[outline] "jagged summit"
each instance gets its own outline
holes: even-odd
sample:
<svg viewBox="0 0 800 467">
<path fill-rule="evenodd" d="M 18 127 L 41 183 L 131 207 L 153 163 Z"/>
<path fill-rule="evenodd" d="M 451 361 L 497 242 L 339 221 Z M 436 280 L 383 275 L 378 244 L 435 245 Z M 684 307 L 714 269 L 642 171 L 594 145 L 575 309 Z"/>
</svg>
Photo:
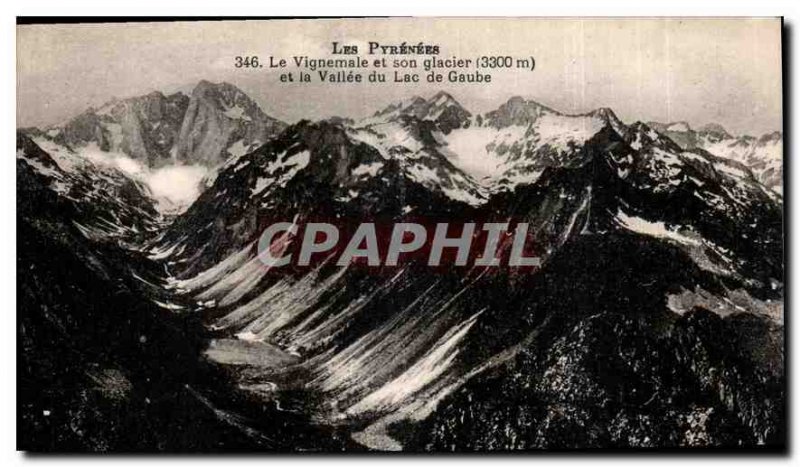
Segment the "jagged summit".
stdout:
<svg viewBox="0 0 800 467">
<path fill-rule="evenodd" d="M 229 86 L 236 87 L 224 81 L 217 83 L 204 79 L 201 79 L 197 84 L 194 89 L 195 91 L 204 89 L 220 87 Z"/>
<path fill-rule="evenodd" d="M 193 91 L 180 130 L 178 142 L 175 149 L 175 156 L 178 161 L 189 163 L 198 163 L 208 166 L 216 166 L 231 156 L 237 156 L 253 149 L 284 129 L 286 125 L 278 120 L 266 115 L 253 100 L 237 87 L 227 82 L 213 83 L 204 80 L 199 82 Z"/>
<path fill-rule="evenodd" d="M 433 95 L 431 99 L 433 100 L 444 99 L 455 101 L 455 99 L 450 94 L 445 91 L 438 91 L 437 93 Z"/>
<path fill-rule="evenodd" d="M 698 128 L 698 132 L 710 134 L 722 138 L 728 138 L 732 136 L 722 125 L 715 123 L 708 123 Z"/>
<path fill-rule="evenodd" d="M 665 123 L 652 121 L 648 124 L 658 131 L 676 134 L 681 133 L 705 135 L 722 139 L 729 138 L 735 138 L 723 125 L 713 122 L 706 123 L 695 128 L 689 123 L 685 121 L 678 121 Z M 745 137 L 748 135 L 741 135 Z"/>
<path fill-rule="evenodd" d="M 514 126 L 526 127 L 533 124 L 543 116 L 571 118 L 591 117 L 608 124 L 618 132 L 624 125 L 611 108 L 604 107 L 579 115 L 568 115 L 555 110 L 536 101 L 518 96 L 511 97 L 496 109 L 473 117 L 472 113 L 463 106 L 450 94 L 445 91 L 439 91 L 426 99 L 417 95 L 391 104 L 376 112 L 370 117 L 360 123 L 366 125 L 396 120 L 400 117 L 414 117 L 423 121 L 427 120 L 436 122 L 444 134 L 459 128 L 466 128 L 473 124 L 499 129 Z"/>
<path fill-rule="evenodd" d="M 171 149 L 176 143 L 178 131 L 190 99 L 180 92 L 166 96 L 162 92 L 155 91 L 144 95 L 122 99 L 114 99 L 97 108 L 90 108 L 59 126 L 47 128 L 43 135 L 58 144 L 78 150 L 123 154 L 150 167 L 159 167 L 171 163 Z"/>
<path fill-rule="evenodd" d="M 620 120 L 612 109 L 608 107 L 603 107 L 590 111 L 588 115 L 600 119 L 610 126 L 615 131 L 620 135 L 624 135 L 626 128 L 625 124 Z"/>
<path fill-rule="evenodd" d="M 621 122 L 613 110 L 609 107 L 600 107 L 588 113 L 588 115 L 595 116 L 610 121 L 617 122 Z"/>
<path fill-rule="evenodd" d="M 444 91 L 439 91 L 427 99 L 417 95 L 411 97 L 389 105 L 383 109 L 376 112 L 373 116 L 382 116 L 394 113 L 413 115 L 421 119 L 434 116 L 436 111 L 440 111 L 446 108 L 455 107 L 469 113 L 453 96 Z"/>
<path fill-rule="evenodd" d="M 684 121 L 680 121 L 678 122 L 670 123 L 666 129 L 668 131 L 682 131 L 687 132 L 692 130 L 688 122 Z"/>
<path fill-rule="evenodd" d="M 203 79 L 193 89 L 189 96 L 180 91 L 167 95 L 158 90 L 125 99 L 114 99 L 96 108 L 91 107 L 60 125 L 49 127 L 43 130 L 27 129 L 28 134 L 38 138 L 44 138 L 79 152 L 97 152 L 127 156 L 149 168 L 178 164 L 216 166 L 228 158 L 254 149 L 285 128 L 286 124 L 269 116 L 242 90 L 228 82 L 214 83 Z"/>
<path fill-rule="evenodd" d="M 519 96 L 514 96 L 498 108 L 497 110 L 486 113 L 483 117 L 484 124 L 497 128 L 502 128 L 512 125 L 516 125 L 520 126 L 529 125 L 542 116 L 547 114 L 556 115 L 560 115 L 560 113 L 533 100 L 527 100 Z"/>
<path fill-rule="evenodd" d="M 447 106 L 455 106 L 463 108 L 463 106 L 450 94 L 444 91 L 439 91 L 430 98 L 429 101 L 434 103 L 432 104 L 440 107 Z"/>
<path fill-rule="evenodd" d="M 217 83 L 206 80 L 202 80 L 193 88 L 192 95 L 206 95 L 210 93 L 214 93 L 228 96 L 241 95 L 247 97 L 245 93 L 238 87 L 226 81 L 217 82 Z"/>
<path fill-rule="evenodd" d="M 759 143 L 776 142 L 781 142 L 783 138 L 783 134 L 779 131 L 776 131 L 762 135 L 759 139 Z"/>
<path fill-rule="evenodd" d="M 395 121 L 405 117 L 412 117 L 422 121 L 430 121 L 435 122 L 441 131 L 446 134 L 455 129 L 469 125 L 472 114 L 467 110 L 451 95 L 443 91 L 439 91 L 427 99 L 419 96 L 415 96 L 390 105 L 379 111 L 361 123 L 368 125 L 382 122 Z"/>
<path fill-rule="evenodd" d="M 696 149 L 703 149 L 717 156 L 742 163 L 750 169 L 758 180 L 767 187 L 779 193 L 782 191 L 783 180 L 783 140 L 782 133 L 777 131 L 757 137 L 746 135 L 735 136 L 729 133 L 722 125 L 715 123 L 706 124 L 696 129 L 692 129 L 687 122 L 676 122 L 670 123 L 650 122 L 650 126 L 660 133 L 668 137 L 685 150 Z"/>
</svg>

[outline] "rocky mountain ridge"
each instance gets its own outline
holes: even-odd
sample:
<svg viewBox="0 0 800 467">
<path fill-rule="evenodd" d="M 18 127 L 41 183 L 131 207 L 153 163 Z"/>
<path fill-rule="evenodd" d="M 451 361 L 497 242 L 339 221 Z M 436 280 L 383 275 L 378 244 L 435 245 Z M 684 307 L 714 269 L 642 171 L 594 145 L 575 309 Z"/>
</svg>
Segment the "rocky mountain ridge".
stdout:
<svg viewBox="0 0 800 467">
<path fill-rule="evenodd" d="M 753 342 L 730 348 L 704 336 L 722 332 L 742 336 L 750 325 L 761 328 L 765 341 L 776 342 L 782 329 L 782 210 L 779 197 L 758 182 L 746 166 L 699 149 L 686 150 L 645 123 L 623 124 L 608 108 L 573 117 L 516 97 L 490 115 L 464 117 L 458 126 L 429 111 L 442 96 L 413 100 L 358 122 L 299 122 L 255 152 L 230 161 L 196 203 L 164 232 L 152 250 L 170 264 L 169 286 L 184 303 L 205 314 L 207 326 L 216 333 L 206 354 L 221 364 L 244 369 L 235 380 L 259 395 L 266 379 L 288 390 L 302 388 L 321 394 L 316 416 L 333 424 L 354 424 L 352 439 L 372 449 L 459 450 L 598 446 L 690 445 L 771 444 L 783 436 L 779 423 L 782 356 L 773 345 L 765 356 Z M 477 221 L 527 221 L 544 265 L 531 273 L 479 267 L 436 271 L 416 263 L 377 272 L 325 263 L 314 269 L 265 269 L 253 246 L 266 224 L 276 219 L 301 224 L 311 219 L 398 221 L 422 218 Z M 608 373 L 591 371 L 595 353 L 621 367 L 655 367 L 653 387 L 608 378 Z M 497 164 L 479 184 L 476 169 L 458 158 L 480 159 L 490 155 Z M 645 400 L 634 409 L 626 404 L 644 390 L 675 396 Z M 656 364 L 657 355 L 680 352 L 673 363 Z M 250 354 L 255 347 L 272 356 L 255 364 Z M 690 342 L 703 352 L 696 355 L 676 348 Z M 545 375 L 535 388 L 524 374 Z M 308 380 L 291 379 L 297 370 L 310 375 Z M 612 343 L 637 342 L 624 351 Z M 287 252 L 295 252 L 299 242 L 290 239 Z M 725 377 L 711 375 L 720 364 Z"/>
<path fill-rule="evenodd" d="M 30 135 L 48 139 L 77 152 L 92 151 L 124 155 L 152 169 L 178 164 L 216 167 L 230 157 L 254 149 L 285 128 L 285 124 L 265 114 L 256 103 L 237 87 L 226 82 L 216 83 L 200 81 L 189 96 L 179 92 L 167 96 L 160 92 L 110 102 L 96 109 L 91 108 L 62 124 L 42 129 L 31 128 L 22 130 Z"/>
<path fill-rule="evenodd" d="M 713 123 L 704 125 L 696 130 L 691 128 L 687 122 L 666 123 L 650 122 L 650 126 L 669 137 L 684 149 L 703 149 L 715 155 L 742 163 L 750 169 L 759 181 L 767 187 L 781 194 L 783 189 L 783 136 L 781 132 L 776 131 L 756 137 L 748 135 L 733 136 L 720 125 Z"/>
</svg>

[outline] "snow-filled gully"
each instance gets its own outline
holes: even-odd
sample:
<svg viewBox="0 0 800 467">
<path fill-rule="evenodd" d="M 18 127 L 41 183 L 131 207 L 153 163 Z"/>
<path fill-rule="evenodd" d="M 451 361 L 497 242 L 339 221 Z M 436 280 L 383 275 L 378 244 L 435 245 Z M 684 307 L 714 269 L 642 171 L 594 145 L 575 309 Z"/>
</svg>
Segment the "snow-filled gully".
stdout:
<svg viewBox="0 0 800 467">
<path fill-rule="evenodd" d="M 356 421 L 360 427 L 351 437 L 357 442 L 372 449 L 398 449 L 402 446 L 386 434 L 385 427 L 393 421 L 422 419 L 432 411 L 440 400 L 482 369 L 456 364 L 461 346 L 484 310 L 477 310 L 465 317 L 457 308 L 458 299 L 481 275 L 464 281 L 459 290 L 442 293 L 441 283 L 434 282 L 408 304 L 388 316 L 376 317 L 366 332 L 356 338 L 340 339 L 354 321 L 374 311 L 371 307 L 391 293 L 403 289 L 413 278 L 407 268 L 401 268 L 354 297 L 344 297 L 345 289 L 352 280 L 347 267 L 337 267 L 327 261 L 297 277 L 286 275 L 272 281 L 263 281 L 269 271 L 255 254 L 254 244 L 249 244 L 210 268 L 188 279 L 167 278 L 167 287 L 177 303 L 194 303 L 194 311 L 212 316 L 207 325 L 211 337 L 203 354 L 209 361 L 243 371 L 239 389 L 263 396 L 265 402 L 279 404 L 282 390 L 300 389 L 320 393 L 323 399 L 312 416 L 321 423 L 345 427 Z M 150 255 L 166 261 L 181 249 L 179 243 L 152 249 Z M 189 312 L 176 306 L 175 313 Z"/>
</svg>

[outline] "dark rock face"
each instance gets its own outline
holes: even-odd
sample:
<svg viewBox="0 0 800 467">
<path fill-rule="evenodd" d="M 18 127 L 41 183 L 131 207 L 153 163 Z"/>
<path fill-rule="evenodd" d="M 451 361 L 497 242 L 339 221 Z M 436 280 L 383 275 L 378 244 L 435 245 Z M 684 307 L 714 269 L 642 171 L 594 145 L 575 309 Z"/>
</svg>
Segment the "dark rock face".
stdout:
<svg viewBox="0 0 800 467">
<path fill-rule="evenodd" d="M 66 170 L 24 134 L 17 133 L 17 333 L 18 449 L 30 452 L 85 453 L 271 451 L 360 449 L 329 430 L 320 429 L 304 416 L 282 411 L 231 391 L 226 372 L 209 364 L 201 356 L 204 329 L 198 319 L 177 315 L 157 304 L 170 300 L 162 282 L 163 265 L 151 261 L 141 249 L 157 235 L 161 222 L 146 191 L 122 174 L 106 168 L 76 165 Z M 228 411 L 234 406 L 248 416 Z"/>
<path fill-rule="evenodd" d="M 779 448 L 785 441 L 781 369 L 771 370 L 766 361 L 751 355 L 761 349 L 740 336 L 752 330 L 742 319 L 723 319 L 705 310 L 699 309 L 655 327 L 646 316 L 633 317 L 621 310 L 605 311 L 557 325 L 554 319 L 540 326 L 540 335 L 553 334 L 527 350 L 505 368 L 476 378 L 439 407 L 418 432 L 412 443 L 419 450 L 448 451 L 613 448 L 661 448 L 765 445 Z M 759 328 L 759 333 L 765 340 L 783 333 L 781 329 Z"/>
<path fill-rule="evenodd" d="M 232 155 L 240 155 L 254 149 L 282 130 L 285 124 L 265 114 L 257 104 L 236 87 L 227 83 L 214 84 L 204 81 L 197 85 L 191 97 L 179 92 L 168 96 L 158 92 L 108 103 L 97 109 L 89 109 L 63 125 L 41 130 L 31 128 L 23 130 L 32 136 L 50 139 L 56 143 L 78 151 L 97 151 L 123 154 L 140 162 L 147 167 L 156 168 L 177 163 L 215 167 Z"/>
<path fill-rule="evenodd" d="M 558 115 L 559 113 L 549 108 L 534 101 L 526 100 L 518 96 L 511 98 L 496 110 L 490 112 L 483 116 L 483 124 L 489 126 L 496 128 L 504 128 L 513 125 L 521 125 L 526 126 L 532 124 L 541 116 L 547 114 L 554 114 Z"/>
<path fill-rule="evenodd" d="M 668 137 L 682 148 L 693 149 L 697 147 L 698 143 L 698 134 L 685 122 L 664 123 L 654 122 L 648 122 L 648 126 L 649 126 Z M 717 136 L 717 132 L 710 133 Z"/>
<path fill-rule="evenodd" d="M 242 154 L 250 148 L 259 147 L 286 127 L 283 123 L 266 115 L 252 100 L 236 87 L 227 83 L 213 84 L 202 80 L 193 92 L 180 130 L 180 134 L 176 148 L 176 157 L 179 161 L 213 166 L 225 161 L 232 154 L 229 150 Z M 241 146 L 236 149 L 230 149 L 236 142 Z"/>
<path fill-rule="evenodd" d="M 98 166 L 72 153 L 61 160 L 64 168 L 50 155 L 33 142 L 25 133 L 17 132 L 18 215 L 29 215 L 35 218 L 46 217 L 45 213 L 37 213 L 35 207 L 42 197 L 53 204 L 44 205 L 49 209 L 63 211 L 58 218 L 66 217 L 74 228 L 83 228 L 86 235 L 109 239 L 144 239 L 157 228 L 159 217 L 147 187 L 116 169 Z"/>
<path fill-rule="evenodd" d="M 712 135 L 717 138 L 721 139 L 730 138 L 731 136 L 723 126 L 719 124 L 713 123 L 709 123 L 700 127 L 698 130 L 701 133 Z"/>
<path fill-rule="evenodd" d="M 79 148 L 96 143 L 99 151 L 124 153 L 150 167 L 159 167 L 173 162 L 171 151 L 176 142 L 179 129 L 190 99 L 180 92 L 167 97 L 158 91 L 147 95 L 109 103 L 99 109 L 90 109 L 65 124 L 63 128 L 52 129 L 48 134 L 54 135 L 53 140 L 58 143 L 70 147 Z"/>
</svg>

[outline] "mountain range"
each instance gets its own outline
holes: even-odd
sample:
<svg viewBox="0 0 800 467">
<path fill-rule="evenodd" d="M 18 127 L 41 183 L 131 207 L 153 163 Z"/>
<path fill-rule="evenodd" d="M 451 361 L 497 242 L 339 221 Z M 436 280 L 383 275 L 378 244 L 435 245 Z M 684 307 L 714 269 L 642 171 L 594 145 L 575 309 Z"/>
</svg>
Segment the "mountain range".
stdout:
<svg viewBox="0 0 800 467">
<path fill-rule="evenodd" d="M 200 81 L 189 96 L 179 92 L 167 96 L 157 91 L 146 95 L 108 102 L 97 109 L 91 108 L 64 123 L 39 130 L 30 128 L 26 132 L 79 152 L 84 149 L 93 149 L 108 153 L 123 154 L 152 169 L 172 164 L 201 165 L 215 167 L 233 155 L 240 155 L 262 144 L 285 128 L 286 124 L 265 114 L 255 102 L 238 88 L 228 83 L 215 83 Z"/>
<path fill-rule="evenodd" d="M 781 132 L 776 131 L 756 137 L 747 135 L 739 136 L 733 136 L 729 133 L 720 124 L 708 124 L 701 126 L 698 130 L 693 129 L 685 122 L 664 123 L 650 122 L 650 126 L 669 137 L 684 149 L 702 149 L 718 156 L 737 161 L 746 165 L 763 185 L 779 193 L 783 192 L 783 137 Z"/>
<path fill-rule="evenodd" d="M 304 120 L 288 126 L 269 120 L 234 86 L 200 83 L 188 103 L 178 95 L 155 100 L 187 106 L 173 140 L 155 138 L 162 156 L 216 167 L 198 198 L 179 216 L 162 217 L 147 187 L 117 170 L 70 162 L 83 159 L 78 148 L 100 143 L 106 123 L 76 139 L 66 139 L 66 128 L 18 132 L 18 235 L 26 239 L 18 256 L 21 359 L 23 445 L 34 450 L 318 450 L 498 451 L 539 449 L 723 447 L 779 447 L 785 443 L 783 340 L 783 197 L 748 165 L 763 153 L 737 161 L 701 147 L 699 132 L 691 144 L 678 138 L 682 128 L 620 121 L 610 108 L 572 116 L 515 96 L 490 113 L 472 114 L 445 92 L 401 101 L 362 119 Z M 268 268 L 258 259 L 256 244 L 263 229 L 274 220 L 302 223 L 316 219 L 396 223 L 418 219 L 481 222 L 527 221 L 543 264 L 537 269 L 471 267 L 434 270 L 417 261 L 373 270 L 324 262 L 313 268 Z M 89 197 L 83 187 L 96 177 L 103 190 Z M 63 274 L 60 264 L 75 264 L 75 274 Z"/>
</svg>

